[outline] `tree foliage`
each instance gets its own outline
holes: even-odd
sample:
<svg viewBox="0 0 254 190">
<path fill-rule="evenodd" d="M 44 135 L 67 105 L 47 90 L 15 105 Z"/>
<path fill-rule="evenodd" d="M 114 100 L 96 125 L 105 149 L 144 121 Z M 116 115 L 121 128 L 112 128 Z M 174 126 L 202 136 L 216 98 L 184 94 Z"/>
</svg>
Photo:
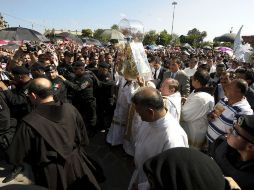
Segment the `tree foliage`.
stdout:
<svg viewBox="0 0 254 190">
<path fill-rule="evenodd" d="M 149 31 L 149 32 L 145 34 L 143 41 L 143 44 L 146 45 L 156 44 L 156 41 L 158 37 L 158 35 L 155 30 L 153 30 Z"/>
<path fill-rule="evenodd" d="M 173 37 L 169 34 L 168 34 L 166 30 L 162 30 L 164 31 L 160 32 L 156 41 L 157 46 L 158 45 L 162 45 L 165 46 L 169 45 L 172 38 Z"/>
<path fill-rule="evenodd" d="M 90 29 L 83 29 L 82 32 L 82 37 L 93 37 L 93 31 Z"/>
<path fill-rule="evenodd" d="M 111 27 L 111 29 L 114 29 L 119 30 L 119 26 L 117 24 L 113 24 Z"/>
<path fill-rule="evenodd" d="M 93 37 L 98 40 L 102 42 L 106 42 L 106 39 L 102 37 L 102 33 L 106 30 L 102 29 L 96 29 L 94 32 L 94 33 Z"/>
<path fill-rule="evenodd" d="M 201 32 L 197 29 L 195 28 L 193 29 L 188 31 L 187 35 L 185 36 L 186 35 L 181 35 L 179 38 L 181 43 L 186 43 L 190 44 L 190 45 L 195 47 L 198 46 L 199 43 L 203 42 L 204 38 L 207 36 L 207 32 L 205 31 Z"/>
</svg>

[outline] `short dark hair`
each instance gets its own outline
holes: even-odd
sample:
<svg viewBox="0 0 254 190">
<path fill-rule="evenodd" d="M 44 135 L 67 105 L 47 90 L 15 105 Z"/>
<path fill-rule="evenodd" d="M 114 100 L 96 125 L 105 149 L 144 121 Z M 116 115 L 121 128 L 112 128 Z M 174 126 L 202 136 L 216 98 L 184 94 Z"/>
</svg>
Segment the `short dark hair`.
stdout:
<svg viewBox="0 0 254 190">
<path fill-rule="evenodd" d="M 73 53 L 69 51 L 65 51 L 64 53 L 64 57 L 73 57 L 75 55 Z"/>
<path fill-rule="evenodd" d="M 154 62 L 160 64 L 161 64 L 161 58 L 158 56 L 153 56 L 150 58 L 150 62 Z"/>
<path fill-rule="evenodd" d="M 204 70 L 197 70 L 193 76 L 193 79 L 197 80 L 202 86 L 204 86 L 209 82 L 210 78 L 210 76 L 208 72 Z"/>
<path fill-rule="evenodd" d="M 247 93 L 248 89 L 248 85 L 246 81 L 242 79 L 235 79 L 233 80 L 235 83 L 237 88 L 240 90 L 241 94 L 245 95 Z"/>
<path fill-rule="evenodd" d="M 251 85 L 254 81 L 254 70 L 252 69 L 247 69 L 247 71 L 245 73 L 245 80 L 248 82 L 249 81 Z"/>
<path fill-rule="evenodd" d="M 158 90 L 151 87 L 143 87 L 136 92 L 132 98 L 132 102 L 136 105 L 141 105 L 143 107 L 147 108 L 151 108 L 155 110 L 160 110 L 164 108 L 164 104 L 163 99 L 159 91 Z M 148 88 L 152 91 L 151 92 L 148 96 L 148 94 L 144 94 L 144 89 L 146 89 Z"/>
<path fill-rule="evenodd" d="M 245 74 L 246 70 L 246 69 L 242 67 L 237 69 L 236 68 L 235 73 L 244 74 Z"/>
<path fill-rule="evenodd" d="M 175 61 L 177 64 L 181 66 L 182 62 L 181 61 L 178 57 L 174 57 L 170 60 L 173 61 Z"/>
<path fill-rule="evenodd" d="M 198 65 L 197 71 L 198 70 L 204 70 L 208 72 L 210 71 L 210 66 L 207 64 L 202 64 Z"/>
<path fill-rule="evenodd" d="M 29 93 L 33 93 L 39 97 L 39 98 L 44 99 L 52 95 L 53 95 L 52 85 L 51 82 L 49 83 L 51 84 L 50 87 L 48 87 L 44 85 L 39 84 L 34 80 L 33 79 L 29 85 L 28 89 Z"/>
<path fill-rule="evenodd" d="M 224 63 L 220 63 L 216 65 L 216 68 L 225 68 L 226 70 L 226 65 Z"/>
</svg>

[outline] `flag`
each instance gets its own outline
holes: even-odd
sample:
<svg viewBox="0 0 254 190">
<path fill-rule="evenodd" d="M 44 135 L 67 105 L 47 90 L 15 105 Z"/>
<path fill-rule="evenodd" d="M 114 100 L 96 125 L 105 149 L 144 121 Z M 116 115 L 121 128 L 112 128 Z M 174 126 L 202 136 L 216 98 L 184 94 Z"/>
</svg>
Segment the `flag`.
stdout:
<svg viewBox="0 0 254 190">
<path fill-rule="evenodd" d="M 237 34 L 234 41 L 234 52 L 237 51 L 238 48 L 242 45 L 241 40 L 241 31 L 243 27 L 243 25 L 242 25 Z"/>
<path fill-rule="evenodd" d="M 234 41 L 234 47 L 233 51 L 234 50 L 233 52 L 235 56 L 236 59 L 240 61 L 243 61 L 244 63 L 244 53 L 242 48 L 241 37 L 241 31 L 243 27 L 243 25 L 242 25 L 239 30 Z"/>
<path fill-rule="evenodd" d="M 243 45 L 241 42 L 241 31 L 243 27 L 242 25 L 238 32 L 235 39 L 234 44 L 234 55 L 237 60 L 243 62 L 250 62 L 250 58 L 253 50 L 250 45 L 250 44 L 247 43 Z"/>
</svg>

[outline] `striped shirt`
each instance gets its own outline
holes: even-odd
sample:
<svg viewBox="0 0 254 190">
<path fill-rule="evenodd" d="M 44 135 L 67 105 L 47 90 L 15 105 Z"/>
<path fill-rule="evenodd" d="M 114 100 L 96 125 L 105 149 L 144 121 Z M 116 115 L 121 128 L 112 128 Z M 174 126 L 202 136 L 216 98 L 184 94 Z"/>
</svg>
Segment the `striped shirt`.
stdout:
<svg viewBox="0 0 254 190">
<path fill-rule="evenodd" d="M 224 107 L 224 111 L 219 115 L 219 117 L 214 120 L 209 122 L 207 136 L 208 140 L 212 143 L 215 140 L 221 135 L 224 135 L 228 133 L 229 131 L 233 126 L 233 120 L 235 115 L 238 114 L 245 114 L 249 115 L 253 114 L 253 111 L 250 106 L 246 98 L 244 98 L 240 101 L 232 105 L 228 105 L 227 103 L 227 99 L 223 98 L 215 105 L 215 106 L 219 104 Z"/>
</svg>

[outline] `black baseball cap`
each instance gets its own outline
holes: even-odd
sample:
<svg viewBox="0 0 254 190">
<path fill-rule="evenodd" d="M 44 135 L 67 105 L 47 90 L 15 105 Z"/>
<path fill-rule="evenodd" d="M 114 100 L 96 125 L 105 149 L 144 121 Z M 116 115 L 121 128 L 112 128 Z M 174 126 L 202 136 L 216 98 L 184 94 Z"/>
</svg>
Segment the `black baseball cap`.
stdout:
<svg viewBox="0 0 254 190">
<path fill-rule="evenodd" d="M 24 66 L 18 66 L 14 67 L 11 71 L 13 75 L 28 75 L 30 73 L 28 69 Z"/>
</svg>

